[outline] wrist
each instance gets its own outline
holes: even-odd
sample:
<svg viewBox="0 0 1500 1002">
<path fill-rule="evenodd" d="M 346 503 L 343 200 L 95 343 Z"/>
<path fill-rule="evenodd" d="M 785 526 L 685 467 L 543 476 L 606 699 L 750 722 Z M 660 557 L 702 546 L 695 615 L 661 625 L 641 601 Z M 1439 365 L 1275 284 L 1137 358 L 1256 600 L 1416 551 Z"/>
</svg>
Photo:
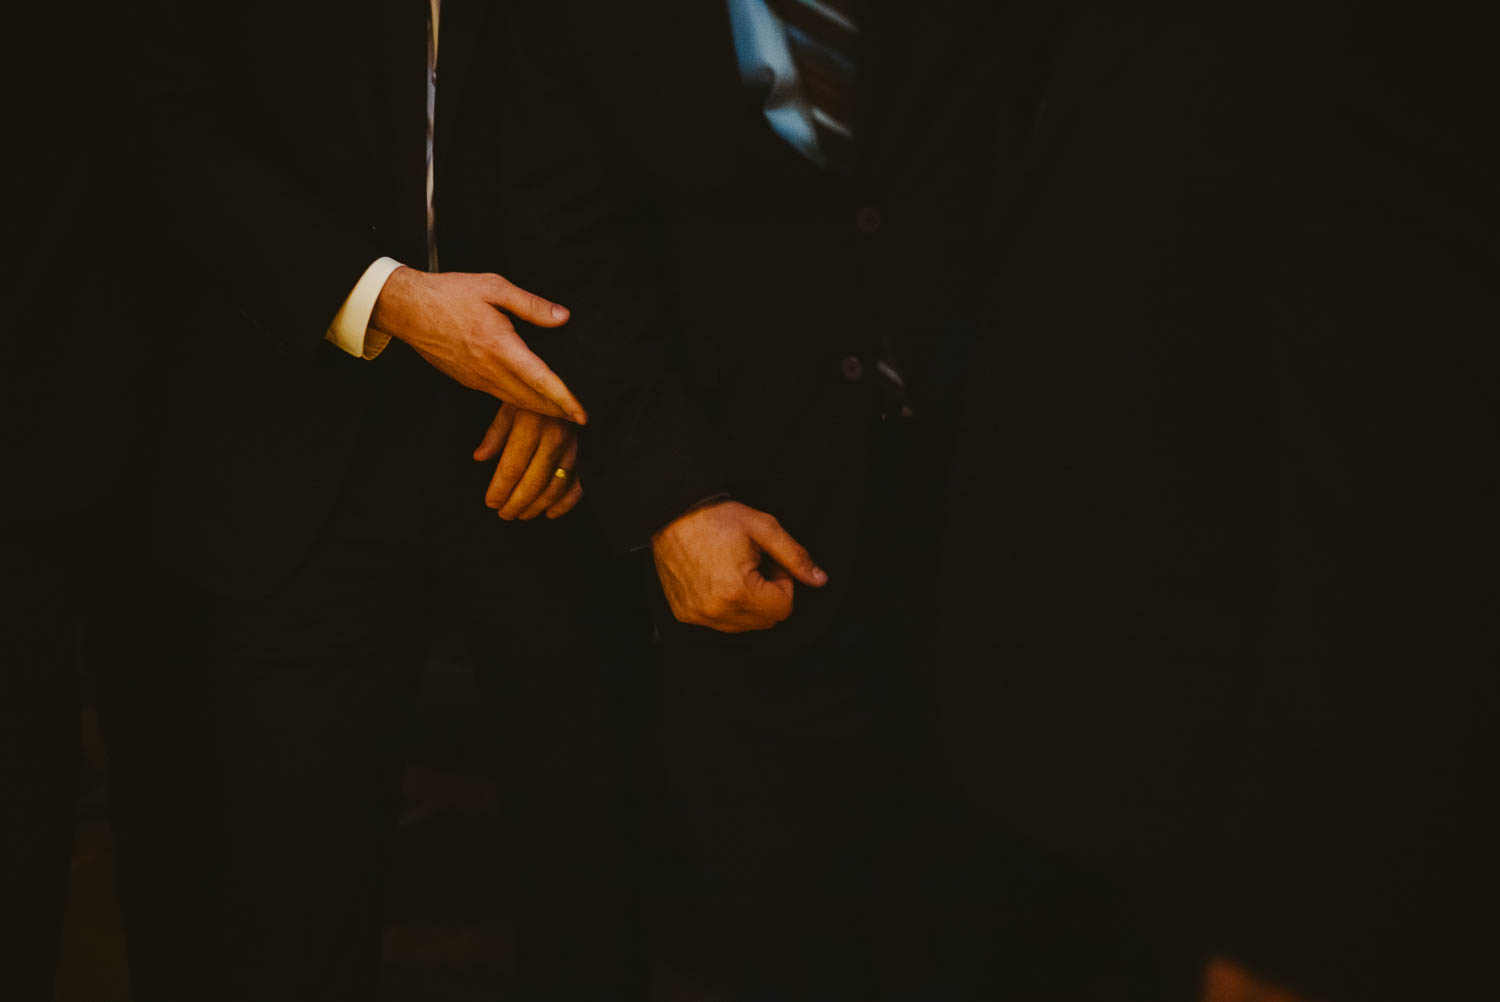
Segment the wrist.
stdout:
<svg viewBox="0 0 1500 1002">
<path fill-rule="evenodd" d="M 705 509 L 733 501 L 731 497 L 727 492 L 719 492 L 696 503 L 681 512 L 674 518 L 651 535 L 650 540 L 653 544 L 666 531 L 686 518 Z"/>
<path fill-rule="evenodd" d="M 409 304 L 415 296 L 423 273 L 402 264 L 388 276 L 370 314 L 369 326 L 400 340 L 406 340 L 407 325 L 403 319 L 409 312 Z"/>
</svg>

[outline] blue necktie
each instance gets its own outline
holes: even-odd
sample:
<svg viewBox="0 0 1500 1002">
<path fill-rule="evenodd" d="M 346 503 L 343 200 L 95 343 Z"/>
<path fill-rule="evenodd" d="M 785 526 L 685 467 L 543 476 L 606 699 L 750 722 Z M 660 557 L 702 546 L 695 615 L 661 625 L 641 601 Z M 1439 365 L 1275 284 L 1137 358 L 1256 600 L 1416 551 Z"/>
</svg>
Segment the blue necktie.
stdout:
<svg viewBox="0 0 1500 1002">
<path fill-rule="evenodd" d="M 865 14 L 862 0 L 767 0 L 768 5 L 783 21 L 790 50 L 811 107 L 811 115 L 826 168 L 838 173 L 851 174 L 856 164 L 856 133 L 858 118 Z"/>
</svg>

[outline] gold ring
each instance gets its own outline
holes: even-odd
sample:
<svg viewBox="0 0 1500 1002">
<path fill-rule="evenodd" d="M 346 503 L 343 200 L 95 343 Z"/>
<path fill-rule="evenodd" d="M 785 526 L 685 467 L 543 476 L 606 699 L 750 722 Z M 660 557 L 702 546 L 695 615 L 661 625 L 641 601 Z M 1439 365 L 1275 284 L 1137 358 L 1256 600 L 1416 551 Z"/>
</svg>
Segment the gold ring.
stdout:
<svg viewBox="0 0 1500 1002">
<path fill-rule="evenodd" d="M 553 474 L 554 477 L 560 479 L 567 479 L 571 474 L 570 470 L 562 467 L 558 467 Z"/>
</svg>

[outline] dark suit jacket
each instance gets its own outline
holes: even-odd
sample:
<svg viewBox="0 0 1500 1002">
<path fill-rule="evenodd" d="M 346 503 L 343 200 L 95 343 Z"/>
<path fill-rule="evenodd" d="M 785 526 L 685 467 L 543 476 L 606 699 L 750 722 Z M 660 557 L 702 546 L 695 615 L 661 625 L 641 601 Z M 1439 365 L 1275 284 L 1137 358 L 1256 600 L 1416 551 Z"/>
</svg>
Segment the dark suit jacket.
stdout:
<svg viewBox="0 0 1500 1002">
<path fill-rule="evenodd" d="M 171 560 L 204 585 L 239 594 L 262 593 L 287 576 L 318 537 L 353 470 L 369 471 L 388 508 L 381 522 L 394 535 L 413 533 L 425 498 L 452 478 L 499 404 L 438 374 L 403 344 L 393 343 L 374 361 L 356 360 L 324 340 L 324 331 L 366 267 L 381 255 L 426 269 L 424 89 L 427 4 L 421 0 L 390 0 L 379 4 L 266 5 L 183 17 L 171 44 L 184 63 L 183 84 L 156 126 L 164 150 L 156 195 L 173 221 L 170 257 L 162 269 L 170 295 L 170 349 L 160 353 L 165 391 L 159 424 L 158 533 Z M 467 78 L 475 65 L 491 72 L 493 85 L 474 102 L 477 116 L 514 114 L 506 108 L 538 106 L 526 94 L 546 86 L 542 76 L 516 71 L 504 50 L 474 51 L 484 21 L 507 17 L 502 6 L 452 0 L 443 7 L 436 148 L 440 247 L 447 242 L 443 212 L 448 166 L 465 164 L 452 154 Z M 569 151 L 540 142 L 506 144 L 502 160 L 464 165 L 487 179 L 488 216 L 521 251 L 546 240 L 523 242 L 504 192 L 511 174 L 550 177 Z M 607 331 L 611 344 L 628 340 L 641 326 L 604 322 L 586 308 L 554 341 L 587 345 Z M 507 273 L 510 244 L 496 242 L 466 256 L 474 270 Z M 444 409 L 461 413 L 464 441 L 434 439 L 435 415 Z M 575 389 L 593 404 L 603 395 L 584 377 Z M 539 219 L 542 233 L 567 230 Z M 573 354 L 606 355 L 575 344 Z M 541 278 L 559 273 L 548 258 Z"/>
<path fill-rule="evenodd" d="M 323 340 L 324 331 L 365 268 L 383 254 L 419 267 L 425 263 L 424 156 L 425 5 L 395 3 L 270 6 L 181 14 L 166 50 L 184 67 L 179 87 L 157 122 L 163 157 L 154 194 L 170 225 L 170 256 L 162 265 L 169 349 L 158 353 L 166 387 L 159 424 L 158 533 L 168 559 L 197 581 L 222 590 L 251 593 L 267 590 L 298 562 L 329 515 L 362 421 L 379 410 L 382 397 L 400 394 L 390 385 L 416 368 L 403 348 L 376 364 L 357 361 Z"/>
<path fill-rule="evenodd" d="M 1262 435 L 1271 415 L 1263 318 L 1244 307 L 1258 262 L 1240 238 L 1247 213 L 1236 100 L 1216 38 L 1167 18 L 1089 15 L 1074 23 L 1044 91 L 1042 121 L 1026 158 L 1000 182 L 991 282 L 951 479 L 940 615 L 940 695 L 946 741 L 960 781 L 1000 822 L 1065 855 L 1077 868 L 1126 885 L 1133 921 L 1155 931 L 1144 938 L 1176 949 L 1193 929 L 1186 904 L 1211 837 L 1264 605 L 1270 513 L 1269 448 Z"/>
<path fill-rule="evenodd" d="M 1327 999 L 1478 998 L 1494 994 L 1492 902 L 1500 886 L 1494 848 L 1500 836 L 1489 794 L 1500 755 L 1492 718 L 1500 702 L 1493 574 L 1500 552 L 1495 513 L 1500 504 L 1500 411 L 1495 390 L 1500 214 L 1493 143 L 1473 122 L 1468 95 L 1493 92 L 1493 13 L 1436 10 L 1423 19 L 1332 5 L 1326 13 L 1294 20 L 1298 32 L 1273 38 L 1288 89 L 1279 95 L 1273 180 L 1287 209 L 1284 265 L 1275 282 L 1279 497 L 1271 614 L 1233 809 L 1226 869 L 1235 876 L 1226 948 L 1263 974 Z"/>
<path fill-rule="evenodd" d="M 1494 548 L 1494 446 L 1493 341 L 1476 326 L 1493 312 L 1493 199 L 1477 181 L 1474 145 L 1426 75 L 1456 34 L 1408 64 L 1420 45 L 1345 33 L 1368 17 L 1322 25 L 1286 13 L 1272 25 L 1096 14 L 1082 19 L 1047 90 L 1045 121 L 998 233 L 998 263 L 951 487 L 941 667 L 950 751 L 970 794 L 997 817 L 1114 881 L 1152 941 L 1229 952 L 1271 979 L 1328 998 L 1459 997 L 1485 954 L 1467 917 L 1493 872 L 1483 791 L 1492 765 L 1495 643 L 1484 612 Z"/>
<path fill-rule="evenodd" d="M 775 515 L 831 573 L 829 588 L 799 596 L 797 611 L 774 642 L 793 643 L 817 632 L 848 586 L 874 405 L 874 356 L 882 333 L 930 347 L 962 339 L 974 324 L 974 271 L 999 129 L 1006 154 L 1033 119 L 1025 88 L 1038 60 L 1024 31 L 1000 31 L 989 5 L 963 2 L 877 7 L 878 60 L 864 134 L 864 163 L 853 178 L 824 175 L 773 134 L 760 111 L 761 97 L 741 83 L 725 4 L 668 0 L 630 5 L 574 0 L 532 7 L 538 27 L 521 35 L 561 67 L 603 139 L 614 190 L 646 225 L 632 254 L 659 259 L 661 368 L 611 414 L 593 406 L 585 481 L 615 545 L 633 547 L 695 502 L 722 490 Z M 565 382 L 585 381 L 600 360 L 556 358 Z M 571 197 L 566 186 L 532 185 L 541 197 Z M 535 255 L 507 254 L 523 275 Z M 478 120 L 463 110 L 460 129 L 473 130 Z M 946 385 L 928 393 L 945 404 Z"/>
<path fill-rule="evenodd" d="M 153 66 L 132 61 L 128 54 L 138 23 L 103 4 L 83 3 L 65 11 L 30 7 L 16 12 L 12 32 L 22 42 L 7 59 L 4 78 L 14 100 L 5 177 L 13 196 L 5 213 L 8 249 L 0 289 L 6 308 L 8 357 L 0 376 L 5 421 L 0 436 L 10 466 L 4 507 L 26 525 L 64 526 L 87 511 L 92 519 L 105 500 L 99 486 L 109 484 L 128 505 L 135 472 L 127 457 L 136 431 L 137 388 L 146 353 L 139 350 L 137 314 L 128 296 L 133 261 L 153 248 L 145 208 L 136 201 L 142 182 L 147 138 L 129 124 L 155 98 Z M 27 543 L 36 542 L 40 532 L 27 532 Z"/>
</svg>

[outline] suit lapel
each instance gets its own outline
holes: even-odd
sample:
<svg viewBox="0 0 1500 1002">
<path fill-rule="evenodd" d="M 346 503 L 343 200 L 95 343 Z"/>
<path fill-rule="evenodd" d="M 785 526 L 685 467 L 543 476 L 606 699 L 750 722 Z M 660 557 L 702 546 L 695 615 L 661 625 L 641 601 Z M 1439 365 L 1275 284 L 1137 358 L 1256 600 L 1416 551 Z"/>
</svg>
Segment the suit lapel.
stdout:
<svg viewBox="0 0 1500 1002">
<path fill-rule="evenodd" d="M 385 93 L 386 140 L 383 144 L 384 159 L 389 165 L 394 190 L 400 238 L 404 246 L 425 248 L 426 102 L 426 42 L 427 0 L 386 0 L 381 5 L 381 35 L 379 45 L 383 55 L 381 76 Z"/>
<path fill-rule="evenodd" d="M 1017 109 L 1019 116 L 1007 133 L 1016 145 L 1002 152 L 990 212 L 990 232 L 1003 233 L 1009 229 L 1008 220 L 1022 217 L 1041 196 L 1057 161 L 1064 154 L 1078 124 L 1080 111 L 1113 78 L 1144 39 L 1144 25 L 1133 22 L 1111 28 L 1109 20 L 1093 14 L 1072 24 L 1050 23 L 1036 36 L 1047 40 L 1039 50 L 1045 54 L 1028 84 L 1017 91 L 1027 97 L 1026 105 Z"/>
<path fill-rule="evenodd" d="M 871 5 L 875 38 L 871 71 L 873 78 L 866 92 L 870 107 L 861 125 L 868 149 L 863 158 L 875 174 L 895 183 L 903 180 L 892 171 L 902 165 L 910 167 L 942 154 L 941 150 L 920 148 L 914 145 L 953 135 L 954 128 L 942 120 L 972 108 L 974 92 L 987 75 L 981 62 L 1001 58 L 994 52 L 993 25 L 1000 20 L 999 10 L 964 1 L 933 0 L 921 5 L 886 0 Z M 990 123 L 972 122 L 968 128 L 992 128 Z"/>
<path fill-rule="evenodd" d="M 438 63 L 435 138 L 435 158 L 441 163 L 454 131 L 454 120 L 462 106 L 461 95 L 470 75 L 468 71 L 475 55 L 477 40 L 491 16 L 495 4 L 481 0 L 443 0 Z"/>
</svg>

